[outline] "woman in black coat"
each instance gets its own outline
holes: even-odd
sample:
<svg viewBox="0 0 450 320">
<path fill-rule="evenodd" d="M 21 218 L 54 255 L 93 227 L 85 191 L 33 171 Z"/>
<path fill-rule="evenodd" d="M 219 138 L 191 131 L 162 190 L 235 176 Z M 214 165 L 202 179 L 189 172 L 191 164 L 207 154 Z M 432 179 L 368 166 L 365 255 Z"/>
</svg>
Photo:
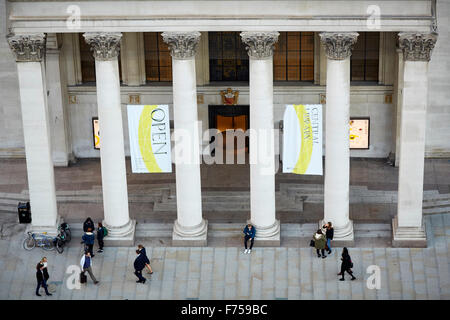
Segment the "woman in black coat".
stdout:
<svg viewBox="0 0 450 320">
<path fill-rule="evenodd" d="M 346 272 L 350 274 L 352 278 L 351 279 L 351 280 L 355 280 L 356 279 L 353 275 L 353 273 L 351 269 L 353 266 L 353 264 L 349 255 L 348 250 L 345 246 L 343 249 L 341 260 L 342 260 L 341 267 L 341 272 L 337 274 L 343 276 L 338 280 L 343 281 L 344 281 L 344 273 Z"/>
<path fill-rule="evenodd" d="M 86 232 L 87 232 L 90 227 L 91 230 L 95 230 L 94 224 L 93 220 L 89 217 L 88 217 L 83 224 L 83 231 Z"/>
<path fill-rule="evenodd" d="M 145 265 L 148 270 L 149 275 L 150 274 L 153 274 L 153 272 L 150 265 L 150 262 L 146 254 L 146 250 L 144 246 L 143 248 L 143 245 L 139 244 L 138 247 L 138 251 L 139 249 L 140 253 L 144 255 L 146 259 L 146 261 L 148 261 Z"/>
<path fill-rule="evenodd" d="M 138 255 L 134 262 L 135 273 L 134 274 L 138 277 L 138 281 L 135 282 L 140 283 L 141 283 L 145 284 L 146 280 L 142 275 L 142 271 L 145 267 L 146 264 L 149 263 L 148 259 L 140 250 L 136 250 L 136 252 Z"/>
<path fill-rule="evenodd" d="M 47 296 L 51 296 L 52 294 L 49 293 L 48 290 L 46 282 L 46 277 L 44 274 L 44 265 L 40 263 L 38 263 L 36 267 L 36 274 L 37 282 L 36 295 L 38 296 L 42 296 L 39 294 L 39 290 L 41 286 L 44 288 Z"/>
</svg>

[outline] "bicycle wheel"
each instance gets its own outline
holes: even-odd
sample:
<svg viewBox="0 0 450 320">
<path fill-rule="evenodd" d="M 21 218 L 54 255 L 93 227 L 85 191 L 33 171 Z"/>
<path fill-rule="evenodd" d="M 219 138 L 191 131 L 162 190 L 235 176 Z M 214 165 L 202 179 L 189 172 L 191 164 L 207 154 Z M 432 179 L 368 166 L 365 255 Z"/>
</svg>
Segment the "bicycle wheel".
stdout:
<svg viewBox="0 0 450 320">
<path fill-rule="evenodd" d="M 56 251 L 61 254 L 62 252 L 63 254 L 64 249 L 64 247 L 63 249 L 64 243 L 60 240 L 58 239 L 56 242 Z"/>
<path fill-rule="evenodd" d="M 23 240 L 23 246 L 25 250 L 32 250 L 36 245 L 35 240 L 30 236 L 29 236 Z"/>
<path fill-rule="evenodd" d="M 54 247 L 52 239 L 48 238 L 42 240 L 43 246 L 42 246 L 44 250 L 50 251 L 54 249 L 56 247 Z"/>
</svg>

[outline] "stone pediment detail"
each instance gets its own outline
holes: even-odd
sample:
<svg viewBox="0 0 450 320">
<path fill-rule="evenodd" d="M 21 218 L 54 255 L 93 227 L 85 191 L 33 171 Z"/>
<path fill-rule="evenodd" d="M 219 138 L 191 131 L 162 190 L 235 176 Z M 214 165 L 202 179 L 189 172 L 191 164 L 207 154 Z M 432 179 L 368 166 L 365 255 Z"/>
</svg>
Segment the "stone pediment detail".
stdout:
<svg viewBox="0 0 450 320">
<path fill-rule="evenodd" d="M 319 34 L 320 36 L 321 43 L 325 50 L 325 53 L 328 59 L 337 60 L 343 60 L 351 56 L 353 47 L 357 40 L 359 34 L 356 32 L 345 32 L 341 33 L 335 32 L 323 32 Z"/>
<path fill-rule="evenodd" d="M 201 36 L 200 32 L 162 32 L 163 41 L 168 44 L 170 50 L 171 56 L 175 59 L 190 59 L 195 56 L 199 41 Z"/>
<path fill-rule="evenodd" d="M 248 46 L 246 47 L 249 57 L 256 59 L 264 59 L 272 57 L 273 53 L 274 45 L 278 40 L 279 33 L 275 31 L 271 32 L 243 32 L 240 34 L 242 41 Z"/>
<path fill-rule="evenodd" d="M 430 61 L 431 57 L 431 54 L 437 40 L 437 34 L 429 33 L 431 34 L 409 33 L 399 33 L 399 47 L 403 52 L 403 56 L 405 61 Z"/>
<path fill-rule="evenodd" d="M 7 40 L 11 49 L 15 56 L 17 62 L 40 62 L 45 57 L 46 41 L 46 35 L 43 33 L 37 33 L 39 34 L 15 35 L 12 34 L 7 36 Z"/>
<path fill-rule="evenodd" d="M 120 32 L 116 33 L 99 33 L 96 32 L 92 33 L 87 33 L 83 34 L 86 41 L 90 46 L 94 57 L 96 60 L 105 61 L 112 60 L 118 57 L 120 50 L 120 42 L 122 35 Z"/>
</svg>

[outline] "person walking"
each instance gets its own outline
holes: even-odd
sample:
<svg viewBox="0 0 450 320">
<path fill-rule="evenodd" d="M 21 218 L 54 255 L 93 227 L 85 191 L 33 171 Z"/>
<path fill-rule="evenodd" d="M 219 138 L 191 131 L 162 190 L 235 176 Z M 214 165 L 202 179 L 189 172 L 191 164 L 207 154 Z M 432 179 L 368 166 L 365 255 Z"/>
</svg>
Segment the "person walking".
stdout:
<svg viewBox="0 0 450 320">
<path fill-rule="evenodd" d="M 331 222 L 326 223 L 323 227 L 326 231 L 325 230 L 326 240 L 326 245 L 328 254 L 331 254 L 332 250 L 331 249 L 331 240 L 333 240 L 334 234 L 334 229 Z"/>
<path fill-rule="evenodd" d="M 95 228 L 93 220 L 89 217 L 88 217 L 83 224 L 83 231 L 86 232 L 87 232 L 89 228 L 92 230 L 96 229 Z"/>
<path fill-rule="evenodd" d="M 148 257 L 146 254 L 146 250 L 144 246 L 141 244 L 139 244 L 138 246 L 138 250 L 141 251 L 139 252 L 145 256 L 146 261 L 148 261 L 149 262 L 145 264 L 145 266 L 148 270 L 149 275 L 150 274 L 153 274 L 153 272 L 150 265 Z"/>
<path fill-rule="evenodd" d="M 356 277 L 355 278 L 351 269 L 353 266 L 353 264 L 350 256 L 346 247 L 344 247 L 342 252 L 342 256 L 341 259 L 342 261 L 341 265 L 341 269 L 340 273 L 337 274 L 340 275 L 341 275 L 340 281 L 344 281 L 344 273 L 346 272 L 350 274 L 352 278 L 350 279 L 355 281 Z"/>
<path fill-rule="evenodd" d="M 85 250 L 87 250 L 90 252 L 90 256 L 93 258 L 95 256 L 93 253 L 93 248 L 95 240 L 95 236 L 93 232 L 91 231 L 94 229 L 88 228 L 87 230 L 82 237 L 82 243 L 86 244 L 85 245 Z"/>
<path fill-rule="evenodd" d="M 43 273 L 44 279 L 46 283 L 47 284 L 49 277 L 48 269 L 47 267 L 48 261 L 46 257 L 43 257 L 40 262 L 43 266 L 43 271 L 42 269 Z"/>
<path fill-rule="evenodd" d="M 325 253 L 326 240 L 325 237 L 322 232 L 321 229 L 318 229 L 316 233 L 313 236 L 314 244 L 318 257 L 326 258 Z"/>
<path fill-rule="evenodd" d="M 99 282 L 95 277 L 93 273 L 92 268 L 93 264 L 92 263 L 92 259 L 91 255 L 89 251 L 85 251 L 85 253 L 82 257 L 80 261 L 80 265 L 82 270 L 83 275 L 87 270 L 94 284 L 98 284 Z"/>
<path fill-rule="evenodd" d="M 251 225 L 253 224 L 247 224 L 243 231 L 244 235 L 244 244 L 245 248 L 244 253 L 247 254 L 251 253 L 252 248 L 254 243 L 254 240 L 256 232 L 255 228 Z M 252 240 L 250 242 L 250 247 L 251 248 L 247 249 L 247 244 L 248 240 Z"/>
<path fill-rule="evenodd" d="M 106 230 L 105 226 L 104 228 L 101 222 L 98 223 L 97 234 L 98 245 L 99 247 L 98 252 L 103 252 L 104 242 L 104 240 L 103 240 L 107 233 Z"/>
<path fill-rule="evenodd" d="M 47 296 L 52 296 L 52 294 L 48 292 L 48 290 L 46 280 L 44 274 L 44 265 L 40 262 L 39 262 L 36 267 L 36 275 L 37 281 L 36 294 L 37 296 L 41 296 L 41 294 L 39 294 L 39 290 L 41 286 L 45 289 L 45 292 Z"/>
<path fill-rule="evenodd" d="M 140 283 L 141 283 L 145 284 L 146 280 L 142 275 L 142 271 L 145 267 L 146 263 L 148 263 L 149 262 L 147 257 L 138 249 L 137 248 L 136 252 L 138 256 L 137 257 L 134 262 L 134 266 L 135 270 L 134 274 L 138 277 L 138 281 L 135 282 Z"/>
</svg>

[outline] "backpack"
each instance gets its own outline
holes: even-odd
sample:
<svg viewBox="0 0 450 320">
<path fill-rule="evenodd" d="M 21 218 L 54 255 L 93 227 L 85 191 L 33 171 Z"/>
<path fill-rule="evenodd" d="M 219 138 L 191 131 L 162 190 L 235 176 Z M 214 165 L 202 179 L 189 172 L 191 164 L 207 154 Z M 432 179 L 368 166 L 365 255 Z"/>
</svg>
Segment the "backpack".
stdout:
<svg viewBox="0 0 450 320">
<path fill-rule="evenodd" d="M 103 227 L 103 234 L 105 238 L 108 234 L 108 231 L 106 227 Z"/>
</svg>

